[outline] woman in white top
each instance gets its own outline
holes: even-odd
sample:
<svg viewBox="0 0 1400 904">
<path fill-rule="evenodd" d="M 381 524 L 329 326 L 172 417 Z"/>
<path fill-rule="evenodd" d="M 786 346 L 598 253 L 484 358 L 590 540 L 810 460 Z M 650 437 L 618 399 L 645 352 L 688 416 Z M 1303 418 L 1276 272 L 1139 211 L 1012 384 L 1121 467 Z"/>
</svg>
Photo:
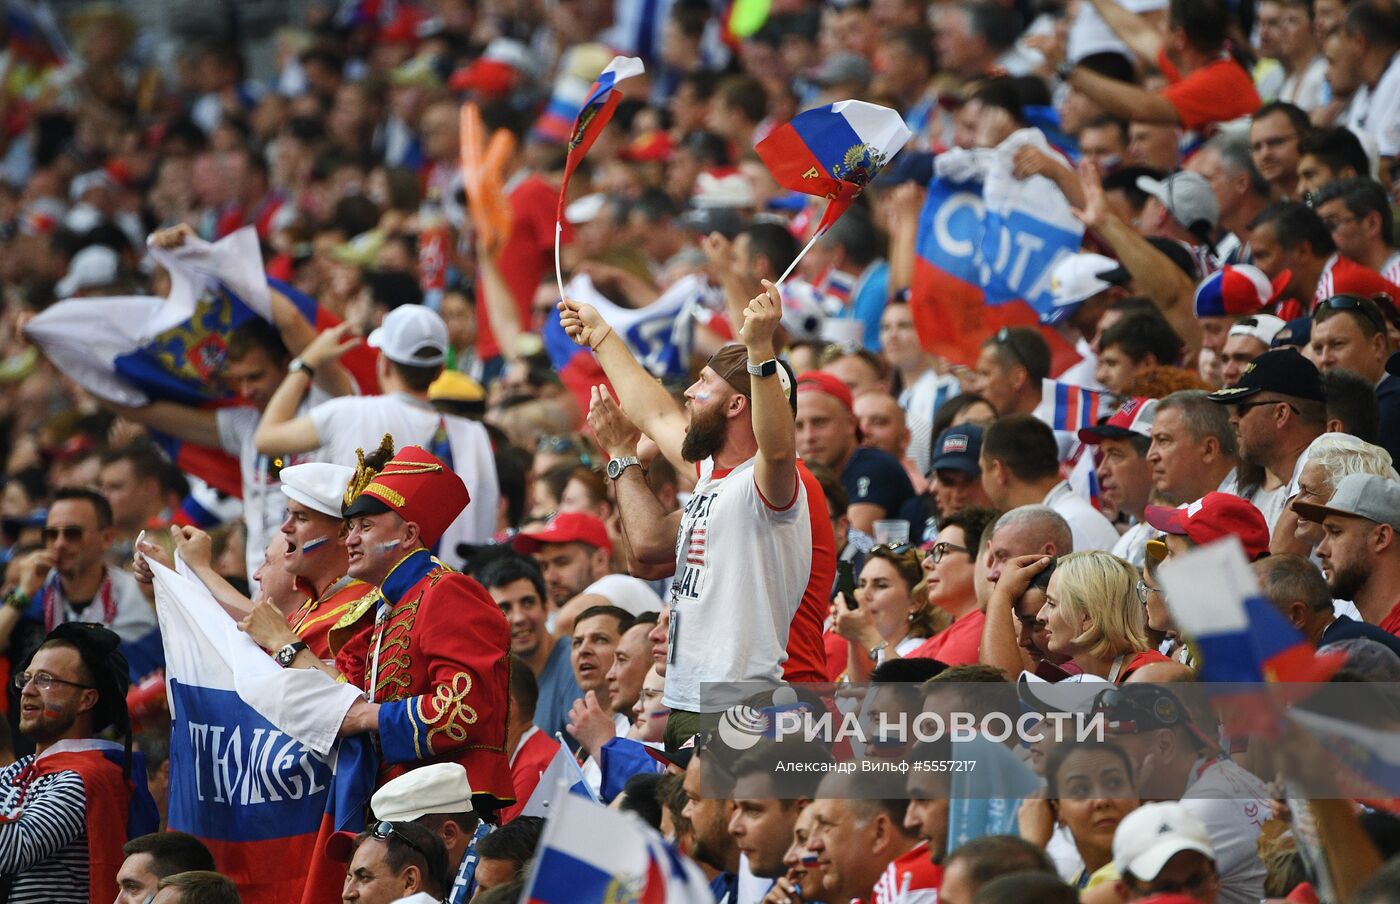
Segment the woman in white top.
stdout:
<svg viewBox="0 0 1400 904">
<path fill-rule="evenodd" d="M 915 649 L 934 632 L 933 616 L 935 611 L 929 604 L 923 580 L 922 552 L 916 547 L 905 544 L 897 546 L 878 545 L 871 550 L 860 573 L 855 598 L 856 608 L 851 609 L 844 594 L 837 594 L 831 609 L 834 630 L 849 642 L 848 661 L 845 677 L 853 681 L 864 680 L 878 664 L 893 656 L 901 656 Z"/>
</svg>

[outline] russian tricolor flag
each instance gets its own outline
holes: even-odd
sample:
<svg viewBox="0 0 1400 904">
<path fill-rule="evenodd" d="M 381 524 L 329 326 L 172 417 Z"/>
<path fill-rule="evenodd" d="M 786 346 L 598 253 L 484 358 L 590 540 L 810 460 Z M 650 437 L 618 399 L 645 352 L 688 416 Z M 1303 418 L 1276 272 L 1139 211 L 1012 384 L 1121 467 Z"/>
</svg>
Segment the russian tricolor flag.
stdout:
<svg viewBox="0 0 1400 904">
<path fill-rule="evenodd" d="M 219 870 L 235 881 L 245 902 L 279 904 L 302 899 L 303 884 L 308 886 L 308 902 L 335 897 L 344 882 L 344 868 L 317 871 L 325 838 L 334 830 L 359 831 L 376 776 L 376 763 L 367 735 L 337 742 L 338 725 L 360 692 L 315 670 L 282 669 L 244 633 L 198 580 L 152 562 L 158 613 L 167 666 L 166 674 L 172 721 L 168 826 L 197 836 L 210 848 Z"/>
<path fill-rule="evenodd" d="M 1059 382 L 1046 378 L 1042 384 L 1042 401 L 1036 412 L 1036 416 L 1058 431 L 1067 432 L 1077 435 L 1080 429 L 1097 425 L 1102 405 L 1103 394 L 1077 385 Z"/>
<path fill-rule="evenodd" d="M 1238 538 L 1230 536 L 1165 563 L 1159 573 L 1176 628 L 1196 646 L 1202 661 L 1199 678 L 1204 683 L 1290 682 L 1326 682 L 1339 667 L 1342 658 L 1334 655 L 1316 656 L 1313 645 L 1294 628 L 1261 592 Z"/>
<path fill-rule="evenodd" d="M 712 904 L 713 898 L 698 866 L 675 852 L 656 832 L 633 816 L 572 795 L 565 795 L 545 825 L 538 852 L 531 867 L 523 900 L 532 904 L 602 904 L 622 900 L 648 904 Z"/>
<path fill-rule="evenodd" d="M 804 111 L 787 123 L 776 128 L 754 148 L 780 186 L 795 191 L 828 198 L 830 202 L 815 234 L 824 233 L 841 215 L 870 181 L 898 152 L 912 134 L 897 111 L 861 101 L 846 100 Z"/>
<path fill-rule="evenodd" d="M 581 103 L 568 140 L 568 150 L 556 218 L 559 223 L 563 222 L 567 185 L 575 169 L 610 120 L 622 96 L 615 88 L 620 81 L 645 73 L 645 66 L 640 58 L 618 56 L 613 59 L 598 77 Z M 562 111 L 554 111 L 558 116 Z"/>
</svg>

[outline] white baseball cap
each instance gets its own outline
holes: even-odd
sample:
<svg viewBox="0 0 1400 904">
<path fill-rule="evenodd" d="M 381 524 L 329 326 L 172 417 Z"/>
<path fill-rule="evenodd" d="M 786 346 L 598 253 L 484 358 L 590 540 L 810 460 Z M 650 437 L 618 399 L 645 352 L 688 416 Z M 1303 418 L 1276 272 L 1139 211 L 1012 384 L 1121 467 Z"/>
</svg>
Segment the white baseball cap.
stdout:
<svg viewBox="0 0 1400 904">
<path fill-rule="evenodd" d="M 1055 324 L 1069 316 L 1090 298 L 1113 287 L 1125 284 L 1129 278 L 1129 274 L 1117 261 L 1097 253 L 1079 253 L 1064 256 L 1053 268 L 1051 276 L 1052 309 L 1040 315 L 1041 322 L 1046 325 Z"/>
<path fill-rule="evenodd" d="M 1286 321 L 1273 315 L 1261 313 L 1242 318 L 1229 329 L 1228 336 L 1249 336 L 1263 343 L 1266 349 L 1271 347 L 1274 339 L 1286 325 Z"/>
<path fill-rule="evenodd" d="M 63 299 L 69 298 L 86 289 L 109 286 L 117 282 L 119 274 L 119 259 L 117 253 L 104 245 L 91 245 L 79 251 L 71 260 L 67 273 L 55 286 L 55 291 L 58 298 Z"/>
<path fill-rule="evenodd" d="M 390 311 L 377 329 L 371 332 L 367 339 L 368 345 L 379 350 L 393 362 L 410 366 L 433 367 L 444 363 L 449 342 L 447 328 L 441 316 L 432 310 L 419 304 L 404 304 Z"/>
<path fill-rule="evenodd" d="M 347 466 L 318 462 L 308 462 L 284 468 L 280 471 L 281 490 L 288 498 L 316 511 L 337 518 L 341 516 L 346 487 L 355 470 Z"/>
<path fill-rule="evenodd" d="M 409 822 L 430 814 L 459 814 L 473 812 L 472 791 L 465 767 L 458 763 L 438 763 L 415 768 L 385 783 L 371 798 L 371 809 L 376 819 L 394 822 Z"/>
<path fill-rule="evenodd" d="M 1136 879 L 1146 882 L 1154 880 L 1172 857 L 1184 851 L 1195 851 L 1214 861 L 1215 855 L 1208 833 L 1202 822 L 1178 802 L 1147 803 L 1127 815 L 1118 825 L 1113 838 L 1113 862 L 1120 875 L 1131 873 Z"/>
<path fill-rule="evenodd" d="M 604 193 L 593 193 L 579 198 L 568 204 L 565 210 L 565 220 L 572 225 L 580 225 L 592 222 L 601 214 L 607 204 L 608 198 Z"/>
</svg>

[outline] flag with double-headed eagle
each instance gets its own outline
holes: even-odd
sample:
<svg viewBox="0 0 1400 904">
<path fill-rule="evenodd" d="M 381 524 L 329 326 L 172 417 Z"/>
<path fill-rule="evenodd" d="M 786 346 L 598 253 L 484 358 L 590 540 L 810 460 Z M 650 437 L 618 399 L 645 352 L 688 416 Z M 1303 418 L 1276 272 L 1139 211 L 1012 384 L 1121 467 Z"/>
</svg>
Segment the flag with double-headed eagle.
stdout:
<svg viewBox="0 0 1400 904">
<path fill-rule="evenodd" d="M 594 82 L 580 107 L 570 134 L 564 173 L 562 178 L 556 220 L 563 223 L 567 186 L 575 169 L 612 117 L 622 98 L 616 87 L 619 82 L 644 73 L 645 67 L 640 58 L 617 56 L 611 61 Z"/>
<path fill-rule="evenodd" d="M 272 292 L 280 292 L 313 329 L 321 330 L 340 323 L 311 299 L 265 275 L 260 247 L 254 227 L 245 227 L 212 244 L 192 237 L 177 249 L 149 248 L 151 257 L 170 274 L 171 287 L 167 296 L 74 297 L 54 304 L 30 320 L 23 330 L 58 370 L 98 398 L 124 407 L 140 407 L 159 401 L 209 408 L 241 403 L 223 377 L 228 340 L 233 331 L 253 318 L 273 322 Z M 228 497 L 241 497 L 242 485 L 238 461 L 222 449 L 196 445 L 158 432 L 152 436 L 197 489 L 181 508 L 184 522 L 202 525 L 204 518 L 191 512 L 209 512 L 218 506 L 212 494 L 201 495 L 202 483 Z M 363 361 L 346 363 L 358 379 L 366 370 Z M 352 354 L 368 358 L 357 348 Z"/>
<path fill-rule="evenodd" d="M 829 203 L 816 229 L 817 236 L 824 233 L 848 208 L 865 187 L 907 142 L 912 134 L 899 113 L 889 108 L 857 100 L 844 100 L 802 112 L 787 123 L 776 128 L 754 148 L 780 186 L 793 191 L 827 198 Z"/>
</svg>

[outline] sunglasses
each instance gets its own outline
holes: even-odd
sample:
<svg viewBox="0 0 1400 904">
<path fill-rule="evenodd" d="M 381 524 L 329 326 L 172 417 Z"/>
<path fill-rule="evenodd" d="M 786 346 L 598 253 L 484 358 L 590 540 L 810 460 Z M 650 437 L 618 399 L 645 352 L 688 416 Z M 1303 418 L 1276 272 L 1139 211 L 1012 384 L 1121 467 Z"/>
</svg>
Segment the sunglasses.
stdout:
<svg viewBox="0 0 1400 904">
<path fill-rule="evenodd" d="M 1300 414 L 1299 410 L 1291 403 L 1285 402 L 1281 400 L 1271 400 L 1269 401 L 1259 401 L 1235 403 L 1234 407 L 1237 417 L 1242 419 L 1248 411 L 1253 408 L 1285 404 L 1295 415 Z"/>
<path fill-rule="evenodd" d="M 80 540 L 86 532 L 84 528 L 72 525 L 59 527 L 44 527 L 42 534 L 45 543 L 51 543 L 57 540 L 60 536 L 64 539 L 73 542 Z"/>
<path fill-rule="evenodd" d="M 433 860 L 425 851 L 401 832 L 396 829 L 391 821 L 379 821 L 371 832 L 371 837 L 388 843 L 391 838 L 396 838 L 421 856 L 427 864 L 432 864 Z"/>
<path fill-rule="evenodd" d="M 1383 316 L 1376 307 L 1375 303 L 1354 295 L 1341 294 L 1330 297 L 1319 303 L 1313 314 L 1315 320 L 1320 311 L 1325 310 L 1354 312 L 1363 317 L 1375 327 L 1378 332 L 1386 333 L 1386 324 Z"/>
<path fill-rule="evenodd" d="M 1030 370 L 1028 359 L 1010 328 L 1004 327 L 997 331 L 993 340 L 998 346 L 1008 349 L 1022 366 Z"/>
</svg>

